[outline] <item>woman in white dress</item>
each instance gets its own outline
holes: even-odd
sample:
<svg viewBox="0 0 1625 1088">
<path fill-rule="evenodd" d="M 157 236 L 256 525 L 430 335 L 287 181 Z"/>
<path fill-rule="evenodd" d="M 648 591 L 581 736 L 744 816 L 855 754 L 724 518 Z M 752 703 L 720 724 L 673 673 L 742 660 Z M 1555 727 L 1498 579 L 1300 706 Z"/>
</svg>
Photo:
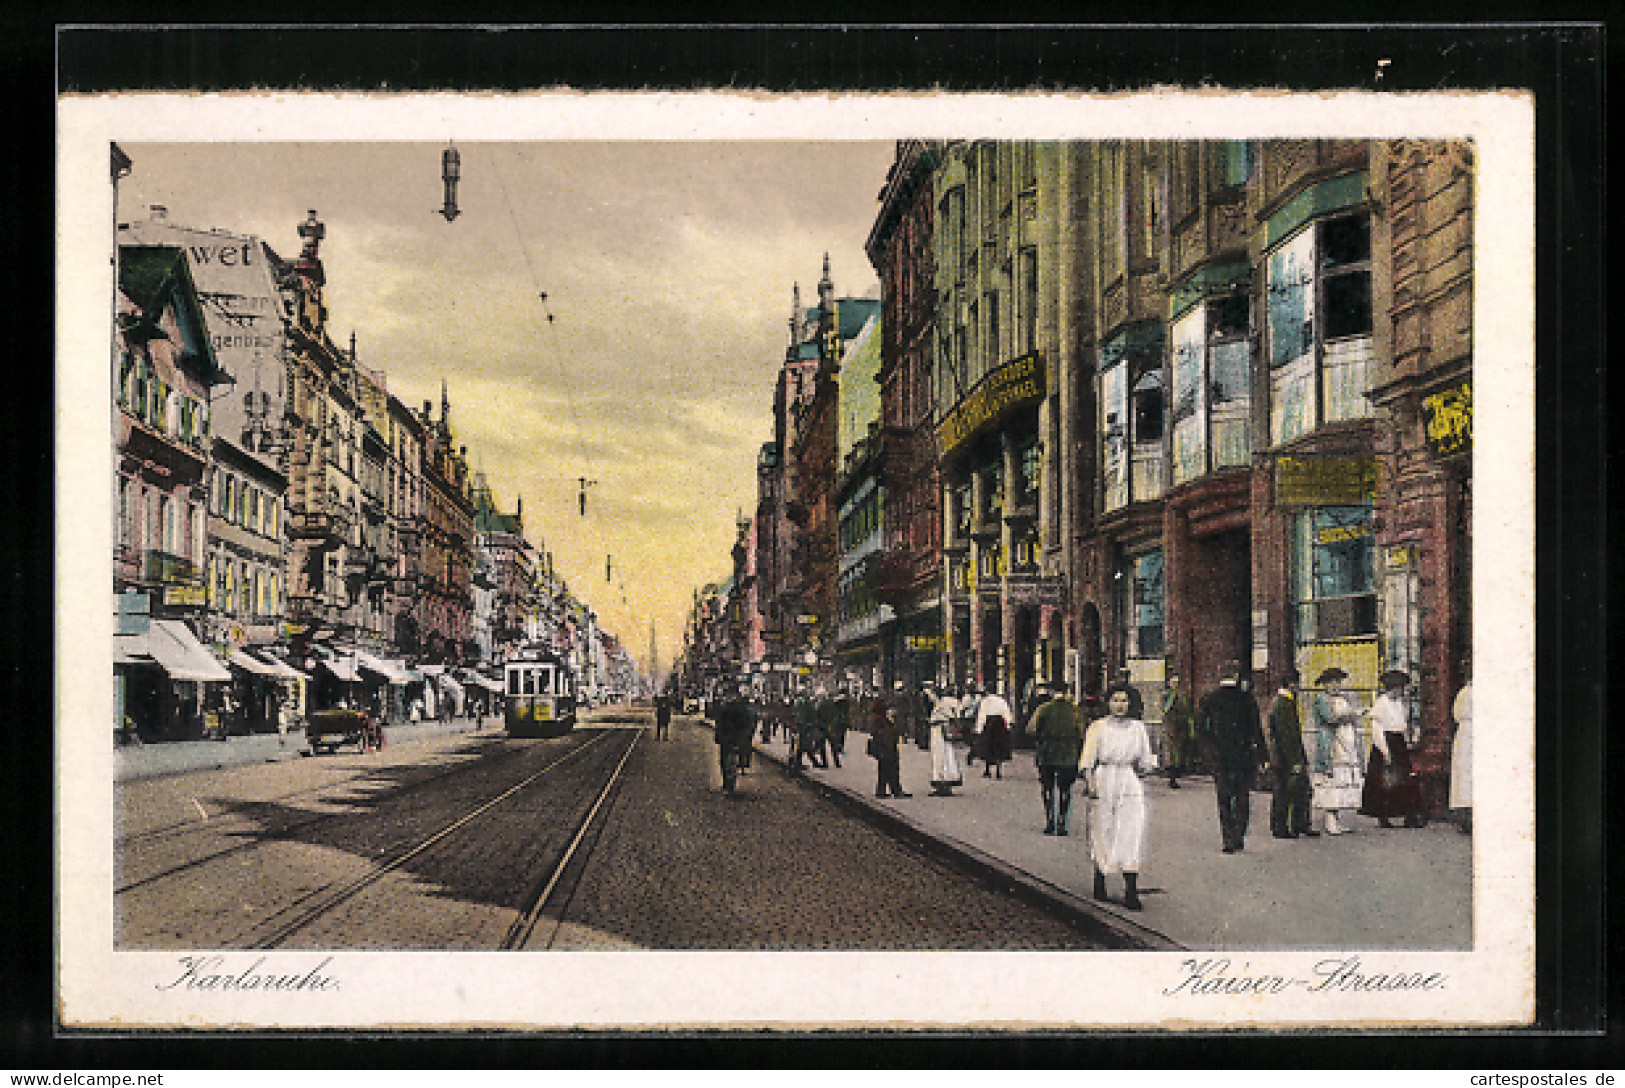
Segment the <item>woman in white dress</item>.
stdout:
<svg viewBox="0 0 1625 1088">
<path fill-rule="evenodd" d="M 949 731 L 957 727 L 959 712 L 959 702 L 950 689 L 946 689 L 935 698 L 929 720 L 929 747 L 932 765 L 932 794 L 939 796 L 951 795 L 954 787 L 962 784 L 963 774 Z"/>
<path fill-rule="evenodd" d="M 1092 723 L 1087 732 L 1079 764 L 1091 801 L 1090 833 L 1094 867 L 1094 898 L 1106 900 L 1106 873 L 1121 871 L 1125 881 L 1125 906 L 1132 911 L 1142 909 L 1137 887 L 1149 826 L 1149 814 L 1142 776 L 1153 771 L 1155 763 L 1144 722 L 1129 716 L 1130 694 L 1127 685 L 1115 684 L 1107 692 L 1108 716 Z"/>
<path fill-rule="evenodd" d="M 1343 825 L 1340 815 L 1346 810 L 1353 812 L 1360 805 L 1364 785 L 1363 748 L 1358 728 L 1361 713 L 1353 700 L 1342 690 L 1347 674 L 1335 666 L 1322 671 L 1316 682 L 1324 689 L 1313 703 L 1317 742 L 1315 764 L 1314 806 L 1325 812 L 1325 832 L 1330 835 L 1340 835 L 1354 830 Z"/>
<path fill-rule="evenodd" d="M 1453 703 L 1452 715 L 1458 725 L 1452 745 L 1449 806 L 1458 816 L 1458 829 L 1469 833 L 1472 825 L 1472 700 L 1470 678 L 1458 693 Z"/>
</svg>

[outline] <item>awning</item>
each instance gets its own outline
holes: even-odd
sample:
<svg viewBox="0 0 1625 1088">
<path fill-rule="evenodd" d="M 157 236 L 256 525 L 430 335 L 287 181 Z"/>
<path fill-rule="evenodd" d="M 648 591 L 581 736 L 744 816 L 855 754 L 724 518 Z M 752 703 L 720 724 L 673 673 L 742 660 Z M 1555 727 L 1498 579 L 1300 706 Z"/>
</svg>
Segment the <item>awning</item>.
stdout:
<svg viewBox="0 0 1625 1088">
<path fill-rule="evenodd" d="M 418 671 L 425 676 L 438 676 L 444 673 L 446 666 L 433 664 L 424 664 L 418 666 Z"/>
<path fill-rule="evenodd" d="M 360 668 L 384 678 L 391 684 L 405 685 L 411 682 L 410 676 L 395 662 L 358 650 L 354 657 Z"/>
<path fill-rule="evenodd" d="M 115 636 L 119 639 L 141 639 L 145 643 L 139 649 L 133 644 L 126 647 L 127 651 L 144 652 L 160 665 L 173 680 L 216 682 L 232 680 L 231 673 L 205 648 L 182 622 L 175 620 L 152 620 L 146 636 Z"/>
<path fill-rule="evenodd" d="M 265 677 L 279 677 L 278 670 L 241 650 L 233 649 L 228 656 L 228 664 L 254 675 Z"/>
<path fill-rule="evenodd" d="M 438 678 L 438 681 L 442 687 L 456 693 L 461 694 L 463 689 L 461 684 L 449 675 L 443 675 Z"/>
<path fill-rule="evenodd" d="M 331 675 L 342 682 L 360 682 L 360 676 L 355 664 L 352 659 L 335 657 L 321 660 L 317 663 Z"/>
<path fill-rule="evenodd" d="M 483 688 L 489 692 L 497 694 L 503 694 L 505 689 L 501 683 L 478 674 L 472 674 L 465 677 L 465 682 Z"/>
<path fill-rule="evenodd" d="M 271 670 L 271 674 L 285 680 L 309 680 L 308 675 L 273 656 L 262 653 L 255 658 L 268 666 Z"/>
</svg>

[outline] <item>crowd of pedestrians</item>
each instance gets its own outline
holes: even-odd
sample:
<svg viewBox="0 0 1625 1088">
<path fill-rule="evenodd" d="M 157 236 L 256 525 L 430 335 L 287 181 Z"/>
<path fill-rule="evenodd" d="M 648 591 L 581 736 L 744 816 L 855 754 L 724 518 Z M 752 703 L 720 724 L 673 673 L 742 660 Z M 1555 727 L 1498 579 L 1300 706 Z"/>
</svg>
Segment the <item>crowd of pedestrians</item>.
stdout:
<svg viewBox="0 0 1625 1088">
<path fill-rule="evenodd" d="M 1355 812 L 1376 819 L 1380 827 L 1425 827 L 1424 803 L 1411 755 L 1421 742 L 1406 697 L 1411 677 L 1395 669 L 1380 676 L 1381 693 L 1368 712 L 1345 690 L 1346 672 L 1331 666 L 1318 674 L 1306 714 L 1300 706 L 1302 681 L 1296 669 L 1285 669 L 1263 715 L 1238 662 L 1223 665 L 1217 686 L 1196 700 L 1177 675 L 1169 673 L 1162 697 L 1162 766 L 1171 790 L 1200 769 L 1213 777 L 1223 854 L 1242 853 L 1248 833 L 1252 790 L 1265 769 L 1273 791 L 1268 825 L 1278 839 L 1350 834 Z M 815 687 L 784 699 L 753 699 L 737 685 L 720 693 L 707 713 L 715 723 L 725 789 L 732 793 L 739 770 L 747 766 L 753 738 L 786 744 L 789 773 L 840 765 L 849 731 L 867 733 L 866 754 L 876 762 L 876 798 L 910 798 L 900 779 L 900 746 L 912 740 L 930 750 L 930 794 L 946 798 L 963 785 L 967 766 L 980 760 L 985 778 L 1002 780 L 1016 722 L 1010 704 L 1001 694 L 969 685 L 962 692 L 927 682 L 912 692 L 899 682 L 889 696 L 857 687 Z M 1067 694 L 1039 681 L 1034 687 L 1026 721 L 1040 784 L 1044 836 L 1072 834 L 1075 791 L 1084 796 L 1096 899 L 1108 899 L 1108 876 L 1121 875 L 1125 908 L 1142 910 L 1137 879 L 1145 859 L 1151 816 L 1144 780 L 1160 768 L 1138 690 L 1124 678 L 1107 689 L 1094 721 Z M 1456 700 L 1455 766 L 1450 801 L 1463 831 L 1470 828 L 1471 685 Z M 669 704 L 657 709 L 659 735 L 665 735 Z"/>
</svg>

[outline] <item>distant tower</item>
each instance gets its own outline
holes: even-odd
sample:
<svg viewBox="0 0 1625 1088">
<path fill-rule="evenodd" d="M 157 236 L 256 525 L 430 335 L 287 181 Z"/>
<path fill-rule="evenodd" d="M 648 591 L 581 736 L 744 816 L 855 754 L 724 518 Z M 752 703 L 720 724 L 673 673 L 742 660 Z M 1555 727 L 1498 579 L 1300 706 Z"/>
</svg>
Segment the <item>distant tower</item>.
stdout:
<svg viewBox="0 0 1625 1088">
<path fill-rule="evenodd" d="M 824 255 L 822 275 L 818 285 L 819 300 L 818 339 L 821 369 L 826 370 L 835 366 L 838 362 L 835 349 L 835 338 L 836 334 L 834 288 L 831 276 L 829 255 L 826 251 Z"/>
<path fill-rule="evenodd" d="M 450 433 L 449 418 L 449 397 L 446 380 L 443 377 L 442 382 L 441 411 L 440 420 L 441 427 L 446 433 Z"/>
<path fill-rule="evenodd" d="M 792 349 L 798 343 L 802 317 L 802 311 L 799 290 L 799 283 L 793 283 L 792 309 L 789 321 L 790 340 Z"/>
</svg>

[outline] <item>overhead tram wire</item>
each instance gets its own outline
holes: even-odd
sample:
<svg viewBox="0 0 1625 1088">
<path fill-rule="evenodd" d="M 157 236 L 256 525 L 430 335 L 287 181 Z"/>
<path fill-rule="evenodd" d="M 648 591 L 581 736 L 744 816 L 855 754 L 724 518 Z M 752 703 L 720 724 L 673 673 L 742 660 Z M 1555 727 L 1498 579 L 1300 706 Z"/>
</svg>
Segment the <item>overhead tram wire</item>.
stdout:
<svg viewBox="0 0 1625 1088">
<path fill-rule="evenodd" d="M 586 466 L 577 478 L 580 482 L 581 517 L 588 521 L 606 559 L 606 579 L 619 593 L 621 602 L 630 611 L 625 583 L 612 577 L 612 554 L 600 524 L 594 519 L 586 519 L 586 489 L 589 484 L 596 484 L 599 478 L 598 469 L 587 442 L 574 385 L 558 345 L 555 317 L 548 304 L 548 293 L 541 288 L 535 267 L 503 177 L 497 154 L 493 150 L 491 163 L 502 194 L 532 293 L 541 304 L 545 319 L 545 336 L 537 337 L 553 355 L 551 362 L 565 391 L 566 401 L 575 430 L 579 463 Z"/>
</svg>

